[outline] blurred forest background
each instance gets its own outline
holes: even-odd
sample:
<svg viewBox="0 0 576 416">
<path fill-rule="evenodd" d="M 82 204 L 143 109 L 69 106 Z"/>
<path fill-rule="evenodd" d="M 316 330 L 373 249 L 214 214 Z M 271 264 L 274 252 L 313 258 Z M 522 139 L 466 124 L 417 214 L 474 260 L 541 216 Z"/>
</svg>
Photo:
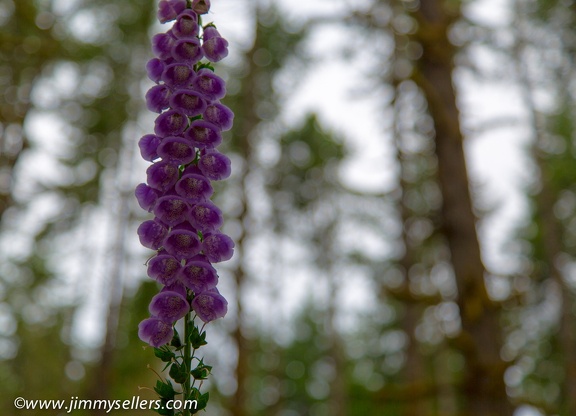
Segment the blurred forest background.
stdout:
<svg viewBox="0 0 576 416">
<path fill-rule="evenodd" d="M 230 302 L 229 316 L 209 326 L 206 361 L 214 366 L 208 415 L 230 416 L 351 416 L 355 415 L 428 416 L 576 415 L 576 138 L 573 133 L 576 107 L 576 2 L 572 0 L 503 0 L 498 2 L 483 0 L 407 0 L 319 1 L 314 13 L 293 14 L 306 6 L 294 1 L 213 0 L 211 17 L 231 44 L 231 56 L 216 68 L 227 79 L 229 93 L 224 102 L 236 111 L 235 127 L 225 138 L 235 173 L 217 192 L 226 217 L 225 231 L 237 241 L 236 256 L 220 268 L 222 292 Z M 157 288 L 145 275 L 146 250 L 139 246 L 135 229 L 147 215 L 136 205 L 132 189 L 144 179 L 145 166 L 137 151 L 137 139 L 152 130 L 153 116 L 144 109 L 144 92 L 152 85 L 144 73 L 151 35 L 161 30 L 155 20 L 156 0 L 0 0 L 0 414 L 33 415 L 13 408 L 13 398 L 66 399 L 73 397 L 101 399 L 155 398 L 154 393 L 137 387 L 152 386 L 156 377 L 146 366 L 159 363 L 137 337 L 137 323 L 147 315 L 147 303 Z M 286 113 L 300 84 L 328 55 L 335 70 L 352 81 L 340 118 L 350 121 L 353 134 L 332 124 L 318 109 L 293 117 Z M 491 138 L 493 160 L 522 161 L 517 187 L 521 199 L 514 217 L 497 220 L 508 194 L 494 195 L 471 169 L 472 144 Z M 355 171 L 360 153 L 371 145 L 378 149 L 364 170 Z M 480 109 L 493 104 L 504 110 L 483 118 Z M 509 139 L 519 141 L 518 154 L 506 154 Z M 497 91 L 496 104 L 482 101 L 486 90 Z M 328 85 L 319 100 L 331 104 L 333 86 Z M 374 105 L 357 110 L 360 97 L 368 97 Z M 102 413 L 76 411 L 74 415 L 97 415 Z"/>
</svg>

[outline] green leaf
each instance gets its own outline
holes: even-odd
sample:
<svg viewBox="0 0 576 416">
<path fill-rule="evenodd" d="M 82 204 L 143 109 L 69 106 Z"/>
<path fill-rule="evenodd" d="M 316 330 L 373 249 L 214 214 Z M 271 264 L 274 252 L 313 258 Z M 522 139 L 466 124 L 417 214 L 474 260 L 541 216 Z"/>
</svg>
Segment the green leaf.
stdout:
<svg viewBox="0 0 576 416">
<path fill-rule="evenodd" d="M 174 329 L 174 335 L 171 341 L 171 345 L 177 349 L 175 350 L 180 350 L 183 346 L 179 335 L 175 327 Z"/>
<path fill-rule="evenodd" d="M 191 414 L 195 414 L 202 410 L 206 408 L 209 400 L 209 392 L 200 395 L 198 390 L 198 394 L 197 397 L 192 400 L 196 400 L 196 408 L 191 410 Z"/>
<path fill-rule="evenodd" d="M 169 400 L 173 400 L 176 394 L 176 393 L 170 381 L 162 382 L 164 381 L 158 380 L 154 389 L 161 399 Z"/>
<path fill-rule="evenodd" d="M 175 358 L 175 354 L 167 349 L 154 348 L 154 353 L 156 357 L 157 357 L 164 362 L 170 362 Z"/>
<path fill-rule="evenodd" d="M 207 366 L 200 362 L 200 363 L 195 369 L 191 371 L 191 373 L 194 378 L 194 379 L 199 380 L 207 379 L 208 377 L 211 373 L 212 366 Z"/>
<path fill-rule="evenodd" d="M 190 334 L 189 341 L 193 348 L 196 349 L 200 348 L 202 346 L 207 344 L 207 341 L 205 340 L 206 336 L 206 332 L 205 331 L 200 334 L 199 330 L 195 325 L 190 332 Z"/>
<path fill-rule="evenodd" d="M 186 365 L 181 365 L 177 363 L 173 363 L 170 369 L 169 373 L 170 377 L 174 379 L 174 381 L 180 384 L 184 384 L 186 381 L 188 376 L 187 372 Z"/>
</svg>

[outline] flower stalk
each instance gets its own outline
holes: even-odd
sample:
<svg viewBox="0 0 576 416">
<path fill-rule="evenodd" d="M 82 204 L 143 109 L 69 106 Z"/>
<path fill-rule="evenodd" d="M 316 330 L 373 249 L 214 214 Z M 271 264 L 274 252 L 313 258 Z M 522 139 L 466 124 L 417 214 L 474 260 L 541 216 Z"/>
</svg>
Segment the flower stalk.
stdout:
<svg viewBox="0 0 576 416">
<path fill-rule="evenodd" d="M 156 84 L 145 93 L 148 110 L 158 113 L 154 126 L 154 133 L 143 136 L 138 143 L 142 157 L 151 163 L 146 172 L 147 181 L 136 186 L 135 194 L 140 206 L 155 216 L 139 225 L 138 233 L 141 244 L 157 252 L 147 263 L 147 275 L 161 285 L 161 291 L 153 297 L 149 306 L 150 316 L 139 324 L 139 338 L 154 347 L 155 355 L 163 361 L 171 379 L 182 387 L 180 392 L 175 390 L 170 380 L 159 380 L 155 389 L 164 405 L 180 394 L 183 402 L 195 401 L 195 408 L 169 409 L 165 406 L 156 411 L 163 415 L 188 416 L 206 407 L 209 393 L 201 394 L 199 389 L 212 368 L 195 356 L 197 349 L 207 344 L 204 326 L 227 313 L 227 301 L 216 288 L 219 277 L 213 264 L 232 258 L 234 245 L 230 237 L 220 231 L 223 221 L 222 212 L 212 200 L 214 192 L 211 182 L 225 179 L 231 174 L 230 159 L 216 149 L 223 141 L 222 133 L 232 127 L 234 115 L 220 100 L 226 95 L 225 81 L 215 73 L 213 64 L 226 57 L 228 44 L 212 23 L 202 27 L 201 16 L 210 10 L 210 0 L 160 0 L 157 17 L 161 23 L 175 22 L 166 32 L 157 34 L 151 39 L 154 56 L 146 65 L 149 78 Z M 183 320 L 183 340 L 179 335 L 175 325 Z M 201 328 L 194 323 L 197 316 L 203 323 Z M 195 380 L 201 381 L 195 388 Z"/>
</svg>

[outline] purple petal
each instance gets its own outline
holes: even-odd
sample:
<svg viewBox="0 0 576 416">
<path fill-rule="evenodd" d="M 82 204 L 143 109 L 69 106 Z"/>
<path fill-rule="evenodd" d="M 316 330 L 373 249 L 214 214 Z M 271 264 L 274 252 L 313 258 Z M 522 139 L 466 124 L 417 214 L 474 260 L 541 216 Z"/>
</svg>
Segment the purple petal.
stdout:
<svg viewBox="0 0 576 416">
<path fill-rule="evenodd" d="M 185 297 L 176 292 L 168 291 L 162 291 L 153 297 L 149 306 L 150 313 L 166 322 L 174 323 L 186 315 L 190 309 L 190 307 Z"/>
<path fill-rule="evenodd" d="M 170 99 L 169 103 L 172 108 L 179 111 L 188 116 L 193 117 L 202 114 L 206 109 L 206 102 L 201 94 L 189 89 L 181 89 L 174 92 Z"/>
<path fill-rule="evenodd" d="M 166 291 L 170 291 L 178 293 L 185 298 L 187 297 L 187 289 L 185 285 L 179 280 L 177 280 L 172 283 L 163 287 L 161 291 L 162 292 Z"/>
<path fill-rule="evenodd" d="M 163 61 L 157 58 L 151 58 L 146 65 L 147 73 L 148 77 L 153 81 L 157 83 L 160 81 L 163 72 L 165 68 L 165 65 Z"/>
<path fill-rule="evenodd" d="M 139 226 L 137 231 L 140 241 L 143 246 L 151 249 L 156 250 L 160 247 L 168 232 L 168 231 L 163 225 L 156 221 L 152 220 L 147 220 Z"/>
<path fill-rule="evenodd" d="M 197 91 L 206 97 L 210 100 L 217 100 L 223 98 L 226 93 L 225 80 L 215 75 L 210 69 L 204 68 L 198 72 L 191 85 Z"/>
<path fill-rule="evenodd" d="M 174 334 L 172 325 L 154 317 L 142 321 L 139 325 L 138 335 L 141 340 L 157 348 L 170 342 Z"/>
<path fill-rule="evenodd" d="M 209 61 L 213 62 L 217 62 L 228 56 L 228 41 L 221 37 L 214 37 L 203 42 L 202 49 L 203 53 Z"/>
<path fill-rule="evenodd" d="M 146 100 L 147 108 L 151 111 L 155 112 L 160 113 L 165 109 L 169 107 L 169 100 L 171 93 L 170 89 L 165 85 L 155 85 L 149 89 L 145 96 Z"/>
<path fill-rule="evenodd" d="M 189 206 L 183 198 L 176 196 L 165 196 L 158 199 L 154 208 L 154 213 L 156 217 L 169 226 L 174 226 L 186 220 L 190 209 Z"/>
<path fill-rule="evenodd" d="M 202 175 L 196 174 L 186 174 L 176 183 L 175 188 L 177 194 L 187 199 L 192 203 L 208 199 L 213 193 L 213 189 L 208 179 Z"/>
<path fill-rule="evenodd" d="M 135 194 L 137 201 L 141 208 L 149 212 L 151 212 L 154 205 L 159 197 L 160 193 L 156 190 L 143 183 L 142 183 L 137 186 L 135 190 Z"/>
<path fill-rule="evenodd" d="M 183 114 L 177 111 L 173 110 L 169 110 L 161 114 L 156 118 L 155 123 L 154 131 L 158 136 L 162 137 L 171 136 L 175 136 L 179 135 L 184 132 L 184 131 L 188 125 L 188 121 L 187 117 Z"/>
<path fill-rule="evenodd" d="M 203 292 L 195 296 L 191 303 L 192 308 L 200 318 L 204 322 L 208 323 L 214 320 L 225 316 L 227 312 L 227 300 L 214 289 L 213 291 L 209 291 Z"/>
<path fill-rule="evenodd" d="M 202 244 L 202 251 L 211 263 L 215 263 L 228 260 L 233 256 L 235 244 L 230 237 L 219 232 L 215 232 L 211 234 L 205 235 Z"/>
<path fill-rule="evenodd" d="M 166 238 L 163 243 L 164 247 L 168 253 L 179 259 L 184 259 L 191 258 L 200 252 L 201 246 L 196 232 L 180 229 L 173 229 Z"/>
<path fill-rule="evenodd" d="M 231 109 L 224 105 L 218 102 L 209 105 L 206 108 L 203 115 L 205 120 L 219 127 L 222 131 L 226 131 L 231 129 L 233 122 L 234 118 L 234 114 Z"/>
<path fill-rule="evenodd" d="M 210 0 L 192 0 L 192 8 L 195 12 L 199 14 L 203 14 L 207 13 L 210 9 Z"/>
<path fill-rule="evenodd" d="M 190 39 L 179 39 L 172 45 L 171 54 L 174 59 L 180 62 L 184 62 L 188 64 L 192 65 L 196 63 L 202 59 L 203 55 L 203 51 L 199 41 L 197 38 L 192 38 Z"/>
<path fill-rule="evenodd" d="M 201 120 L 196 120 L 191 123 L 190 127 L 185 134 L 187 139 L 191 141 L 193 145 L 201 149 L 211 149 L 218 146 L 222 141 L 222 136 L 218 127 L 211 123 Z"/>
<path fill-rule="evenodd" d="M 174 36 L 180 39 L 189 38 L 195 38 L 199 34 L 198 15 L 192 10 L 188 9 L 179 14 L 177 19 L 172 28 L 172 32 Z"/>
<path fill-rule="evenodd" d="M 181 268 L 181 264 L 177 259 L 170 255 L 166 254 L 161 254 L 149 259 L 147 271 L 149 277 L 165 285 L 172 285 L 177 281 Z"/>
<path fill-rule="evenodd" d="M 225 179 L 230 176 L 231 170 L 231 163 L 228 157 L 214 150 L 205 153 L 199 160 L 198 167 L 204 176 L 211 180 L 220 180 Z"/>
<path fill-rule="evenodd" d="M 161 192 L 165 192 L 172 188 L 178 180 L 179 176 L 179 170 L 176 164 L 164 161 L 160 161 L 151 165 L 147 170 L 147 182 L 149 186 Z"/>
<path fill-rule="evenodd" d="M 221 226 L 223 222 L 222 212 L 218 207 L 209 201 L 205 201 L 194 205 L 189 212 L 190 217 L 190 222 L 196 229 L 200 230 L 204 233 L 213 231 Z"/>
<path fill-rule="evenodd" d="M 152 49 L 155 55 L 159 58 L 163 60 L 167 59 L 172 57 L 172 48 L 175 42 L 175 38 L 171 34 L 167 33 L 159 33 L 154 35 L 152 39 Z"/>
<path fill-rule="evenodd" d="M 194 78 L 194 71 L 188 65 L 180 63 L 173 63 L 166 66 L 162 74 L 161 78 L 167 85 L 171 87 L 175 87 L 188 86 Z"/>
<path fill-rule="evenodd" d="M 193 161 L 196 157 L 196 149 L 190 145 L 189 141 L 179 137 L 166 137 L 158 147 L 158 155 L 164 160 L 184 165 Z"/>
<path fill-rule="evenodd" d="M 181 271 L 180 275 L 180 279 L 184 284 L 187 287 L 196 293 L 200 293 L 213 288 L 218 284 L 218 276 L 216 271 L 212 265 L 207 261 L 200 260 L 196 259 L 189 260 Z"/>
<path fill-rule="evenodd" d="M 158 19 L 161 23 L 165 23 L 169 21 L 174 20 L 186 7 L 186 0 L 161 0 L 158 6 L 158 10 L 157 15 Z"/>
<path fill-rule="evenodd" d="M 218 31 L 215 26 L 211 25 L 209 25 L 203 28 L 203 35 L 202 37 L 204 42 L 205 42 L 215 37 L 221 37 L 220 33 Z"/>
<path fill-rule="evenodd" d="M 138 143 L 140 150 L 141 155 L 144 160 L 151 161 L 158 158 L 157 148 L 160 143 L 161 139 L 157 136 L 152 134 L 148 134 L 141 137 Z"/>
</svg>

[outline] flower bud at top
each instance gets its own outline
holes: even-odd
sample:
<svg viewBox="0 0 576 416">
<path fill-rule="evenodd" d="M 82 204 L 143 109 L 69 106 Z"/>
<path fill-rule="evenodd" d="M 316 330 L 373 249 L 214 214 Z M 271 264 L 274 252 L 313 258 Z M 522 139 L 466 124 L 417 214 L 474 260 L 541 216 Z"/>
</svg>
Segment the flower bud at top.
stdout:
<svg viewBox="0 0 576 416">
<path fill-rule="evenodd" d="M 196 13 L 201 14 L 207 14 L 210 9 L 210 0 L 192 0 L 192 8 Z"/>
<path fill-rule="evenodd" d="M 158 19 L 161 23 L 165 23 L 169 21 L 174 20 L 186 7 L 186 0 L 161 0 L 159 4 L 157 15 Z"/>
</svg>

